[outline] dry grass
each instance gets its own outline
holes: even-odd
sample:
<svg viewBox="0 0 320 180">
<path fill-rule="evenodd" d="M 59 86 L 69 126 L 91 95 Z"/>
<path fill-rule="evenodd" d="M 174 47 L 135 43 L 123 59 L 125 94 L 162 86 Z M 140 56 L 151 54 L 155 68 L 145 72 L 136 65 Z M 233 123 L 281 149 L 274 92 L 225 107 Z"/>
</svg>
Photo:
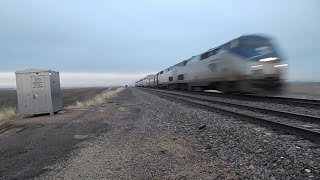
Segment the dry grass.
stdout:
<svg viewBox="0 0 320 180">
<path fill-rule="evenodd" d="M 105 100 L 113 97 L 117 94 L 124 90 L 124 88 L 116 88 L 114 89 L 112 88 L 104 91 L 100 94 L 94 97 L 93 99 L 85 101 L 78 101 L 73 105 L 72 105 L 67 108 L 78 108 L 82 109 L 90 107 L 90 106 L 102 104 Z"/>
<path fill-rule="evenodd" d="M 16 116 L 16 112 L 14 107 L 7 107 L 9 108 L 4 108 L 0 110 L 0 123 L 8 121 L 14 119 Z"/>
</svg>

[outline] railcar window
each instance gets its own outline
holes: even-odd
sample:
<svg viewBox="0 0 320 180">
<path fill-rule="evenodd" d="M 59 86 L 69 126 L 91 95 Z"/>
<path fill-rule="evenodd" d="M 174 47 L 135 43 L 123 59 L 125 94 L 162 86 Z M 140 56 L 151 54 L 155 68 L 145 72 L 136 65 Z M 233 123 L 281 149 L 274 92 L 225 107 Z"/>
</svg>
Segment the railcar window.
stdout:
<svg viewBox="0 0 320 180">
<path fill-rule="evenodd" d="M 229 50 L 232 45 L 232 43 L 226 43 L 228 44 L 224 44 L 221 48 L 224 52 L 225 51 Z M 238 45 L 237 44 L 233 44 L 234 47 Z"/>
<path fill-rule="evenodd" d="M 214 49 L 216 50 L 212 50 L 210 53 L 209 57 L 217 54 L 219 49 Z"/>
<path fill-rule="evenodd" d="M 200 60 L 201 60 L 205 59 L 209 57 L 209 52 L 205 52 L 207 53 L 202 54 Z"/>
<path fill-rule="evenodd" d="M 185 65 L 185 61 L 183 61 L 179 63 L 173 66 L 184 66 Z"/>
<path fill-rule="evenodd" d="M 189 59 L 186 64 L 187 65 L 189 65 L 197 61 L 199 59 L 192 57 L 194 58 Z"/>
</svg>

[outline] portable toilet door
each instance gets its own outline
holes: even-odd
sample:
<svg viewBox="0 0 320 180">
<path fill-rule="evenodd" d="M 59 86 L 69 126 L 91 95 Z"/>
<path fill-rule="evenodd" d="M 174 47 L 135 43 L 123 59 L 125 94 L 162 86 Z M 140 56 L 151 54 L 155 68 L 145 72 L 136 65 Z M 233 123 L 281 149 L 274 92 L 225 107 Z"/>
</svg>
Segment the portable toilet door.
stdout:
<svg viewBox="0 0 320 180">
<path fill-rule="evenodd" d="M 44 75 L 41 75 L 37 76 L 31 76 L 32 95 L 33 99 L 33 113 L 37 114 L 48 111 L 48 104 L 46 95 L 45 84 L 45 79 Z"/>
</svg>

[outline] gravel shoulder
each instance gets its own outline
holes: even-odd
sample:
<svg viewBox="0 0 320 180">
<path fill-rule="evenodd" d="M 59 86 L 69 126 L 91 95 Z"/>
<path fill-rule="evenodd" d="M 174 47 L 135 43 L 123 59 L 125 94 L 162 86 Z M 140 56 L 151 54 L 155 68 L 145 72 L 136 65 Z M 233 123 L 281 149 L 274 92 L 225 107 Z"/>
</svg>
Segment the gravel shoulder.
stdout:
<svg viewBox="0 0 320 180">
<path fill-rule="evenodd" d="M 45 171 L 35 179 L 320 179 L 320 149 L 316 147 L 302 146 L 307 141 L 288 135 L 279 134 L 252 124 L 243 122 L 233 118 L 195 108 L 189 107 L 175 102 L 171 102 L 135 88 L 129 88 L 102 106 L 92 108 L 97 112 L 101 113 L 101 118 L 98 122 L 106 126 L 105 130 L 77 143 L 75 148 Z M 96 119 L 92 115 L 90 119 Z"/>
<path fill-rule="evenodd" d="M 111 118 L 107 118 L 103 121 L 110 125 L 111 129 L 97 137 L 78 144 L 79 149 L 72 152 L 71 158 L 57 164 L 53 168 L 53 170 L 40 176 L 39 179 L 179 179 L 188 177 L 194 179 L 198 178 L 207 179 L 212 178 L 209 168 L 206 164 L 206 161 L 193 145 L 190 139 L 172 129 L 168 129 L 165 124 L 161 124 L 162 118 L 157 116 L 157 112 L 148 108 L 153 102 L 147 103 L 143 94 L 136 94 L 141 92 L 134 89 L 122 92 L 117 98 L 113 99 L 113 103 L 106 103 L 107 110 L 114 113 Z"/>
</svg>

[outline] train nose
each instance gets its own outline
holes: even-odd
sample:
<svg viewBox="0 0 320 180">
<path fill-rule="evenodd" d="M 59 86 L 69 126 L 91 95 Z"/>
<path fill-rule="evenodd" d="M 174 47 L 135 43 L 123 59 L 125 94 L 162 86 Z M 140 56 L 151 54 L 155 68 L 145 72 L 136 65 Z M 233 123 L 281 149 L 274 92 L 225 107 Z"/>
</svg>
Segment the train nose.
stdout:
<svg viewBox="0 0 320 180">
<path fill-rule="evenodd" d="M 277 77 L 279 77 L 281 75 L 281 71 L 285 68 L 285 65 L 280 65 L 273 63 L 259 63 L 261 64 L 252 65 L 251 68 L 251 75 L 254 79 L 259 78 Z"/>
<path fill-rule="evenodd" d="M 280 69 L 274 68 L 274 64 L 266 64 L 264 65 L 265 67 L 263 69 L 265 76 L 268 76 L 277 75 L 281 72 L 278 70 Z"/>
</svg>

